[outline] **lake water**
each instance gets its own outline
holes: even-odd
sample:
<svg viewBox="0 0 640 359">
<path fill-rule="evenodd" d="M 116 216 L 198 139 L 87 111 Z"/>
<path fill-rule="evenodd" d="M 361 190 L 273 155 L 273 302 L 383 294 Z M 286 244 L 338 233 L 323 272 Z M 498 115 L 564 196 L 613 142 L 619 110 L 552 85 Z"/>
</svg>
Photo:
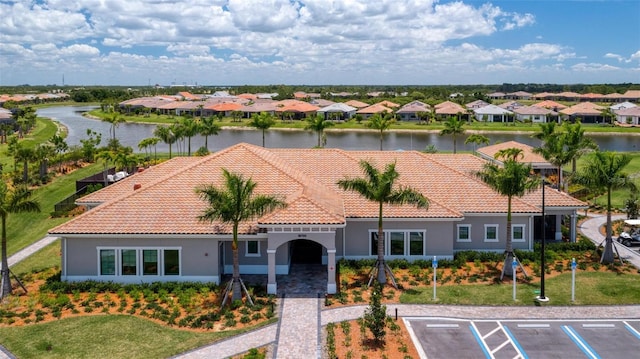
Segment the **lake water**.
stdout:
<svg viewBox="0 0 640 359">
<path fill-rule="evenodd" d="M 102 134 L 102 146 L 108 141 L 110 125 L 106 122 L 85 118 L 81 114 L 96 107 L 59 106 L 39 109 L 37 111 L 38 116 L 50 118 L 66 126 L 68 130 L 67 144 L 72 145 L 80 144 L 80 140 L 87 138 L 86 131 L 90 129 Z M 389 131 L 384 134 L 383 149 L 388 150 L 422 150 L 431 144 L 440 151 L 453 151 L 452 136 L 440 136 L 436 133 L 416 132 L 397 132 Z M 378 150 L 380 145 L 378 132 L 365 131 L 330 131 L 326 132 L 326 147 L 350 150 Z M 302 148 L 311 148 L 317 144 L 317 136 L 314 132 L 270 129 L 265 132 L 265 147 Z M 216 151 L 243 142 L 262 146 L 262 132 L 254 129 L 224 129 L 219 135 L 208 137 L 209 150 Z M 599 134 L 590 135 L 602 150 L 621 151 L 640 151 L 640 136 L 624 134 Z M 136 151 L 141 140 L 152 136 L 156 125 L 131 123 L 123 123 L 116 129 L 116 136 L 123 145 L 132 147 Z M 485 135 L 490 139 L 491 144 L 513 140 L 537 147 L 541 143 L 526 134 L 490 133 Z M 457 151 L 473 151 L 473 145 L 464 145 L 465 135 L 457 139 Z M 192 153 L 204 144 L 204 137 L 197 136 L 191 139 Z M 157 150 L 161 152 L 168 152 L 168 145 L 159 142 Z M 172 150 L 176 152 L 177 147 L 175 143 Z"/>
</svg>

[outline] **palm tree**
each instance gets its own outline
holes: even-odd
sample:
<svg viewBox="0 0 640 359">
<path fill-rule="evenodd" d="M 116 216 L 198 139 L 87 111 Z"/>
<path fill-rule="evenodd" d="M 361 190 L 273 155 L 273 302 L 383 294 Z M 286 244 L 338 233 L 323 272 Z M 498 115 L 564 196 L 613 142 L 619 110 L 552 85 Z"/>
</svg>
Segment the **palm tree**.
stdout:
<svg viewBox="0 0 640 359">
<path fill-rule="evenodd" d="M 30 200 L 31 193 L 25 186 L 13 189 L 10 189 L 5 181 L 0 181 L 0 215 L 2 227 L 1 248 L 1 258 L 2 264 L 0 277 L 3 284 L 0 287 L 0 299 L 7 295 L 11 294 L 12 290 L 10 279 L 10 271 L 8 263 L 7 250 L 7 220 L 9 213 L 39 212 L 40 208 L 37 202 Z"/>
<path fill-rule="evenodd" d="M 628 154 L 620 153 L 596 151 L 593 156 L 588 158 L 585 166 L 578 171 L 574 176 L 573 181 L 584 186 L 594 191 L 606 191 L 607 195 L 607 217 L 606 228 L 605 247 L 600 261 L 605 264 L 611 264 L 614 260 L 612 234 L 611 207 L 611 192 L 615 189 L 625 187 L 633 188 L 634 184 L 623 170 L 630 162 L 631 158 Z"/>
<path fill-rule="evenodd" d="M 583 155 L 593 150 L 597 150 L 598 146 L 593 139 L 586 137 L 580 121 L 577 121 L 573 124 L 566 122 L 562 124 L 565 129 L 566 144 L 570 153 L 572 154 L 571 163 L 572 161 L 572 172 L 575 173 L 577 165 L 577 160 Z"/>
<path fill-rule="evenodd" d="M 254 191 L 257 185 L 251 178 L 246 179 L 240 174 L 232 173 L 223 168 L 224 185 L 221 189 L 213 185 L 204 185 L 195 189 L 203 200 L 207 201 L 209 205 L 199 217 L 199 220 L 212 222 L 218 220 L 226 224 L 232 224 L 233 239 L 232 243 L 233 261 L 233 274 L 231 283 L 232 291 L 232 297 L 234 301 L 242 297 L 241 289 L 242 283 L 239 272 L 238 243 L 238 228 L 241 222 L 256 218 L 280 208 L 286 207 L 286 203 L 274 196 L 262 195 L 254 195 Z M 224 304 L 229 291 L 227 286 Z M 251 303 L 251 297 L 247 291 L 247 297 Z"/>
<path fill-rule="evenodd" d="M 393 205 L 411 204 L 421 208 L 428 209 L 429 201 L 425 196 L 413 188 L 400 186 L 399 188 L 394 188 L 396 181 L 399 177 L 399 173 L 396 170 L 396 163 L 390 163 L 385 166 L 384 172 L 381 172 L 369 162 L 362 160 L 360 164 L 365 176 L 364 178 L 346 178 L 338 181 L 337 185 L 344 190 L 355 191 L 368 200 L 377 202 L 379 205 L 378 222 L 377 243 L 377 261 L 371 273 L 369 284 L 377 272 L 377 279 L 379 283 L 385 284 L 387 280 L 386 272 L 391 278 L 395 287 L 395 280 L 390 268 L 385 264 L 384 255 L 383 207 L 385 203 Z"/>
<path fill-rule="evenodd" d="M 121 123 L 125 122 L 125 120 L 119 113 L 114 111 L 109 115 L 108 115 L 104 118 L 102 120 L 110 124 L 110 131 L 111 139 L 114 140 L 116 139 L 116 129 L 119 125 Z"/>
<path fill-rule="evenodd" d="M 392 114 L 387 113 L 383 115 L 376 113 L 370 118 L 366 125 L 368 128 L 375 129 L 379 131 L 380 143 L 380 150 L 383 151 L 383 146 L 384 132 L 390 128 L 393 123 L 395 123 L 395 119 L 393 118 Z"/>
<path fill-rule="evenodd" d="M 511 263 L 514 259 L 517 260 L 513 250 L 512 241 L 512 201 L 513 197 L 521 197 L 526 193 L 533 191 L 539 184 L 538 179 L 530 177 L 531 170 L 531 166 L 517 161 L 519 148 L 514 150 L 505 151 L 501 154 L 504 161 L 502 166 L 489 162 L 485 163 L 482 170 L 477 172 L 476 176 L 497 192 L 502 195 L 507 197 L 507 216 L 506 233 L 505 260 L 501 276 L 501 280 L 505 273 L 509 276 L 513 275 Z"/>
<path fill-rule="evenodd" d="M 194 118 L 188 117 L 182 117 L 177 124 L 180 130 L 179 132 L 185 137 L 187 138 L 188 144 L 188 156 L 191 156 L 191 138 L 198 134 L 199 128 L 198 124 Z"/>
<path fill-rule="evenodd" d="M 548 162 L 556 167 L 558 175 L 558 182 L 557 184 L 558 190 L 563 191 L 564 187 L 563 174 L 562 167 L 571 161 L 573 155 L 567 145 L 567 138 L 566 134 L 555 131 L 555 123 L 552 122 L 540 125 L 541 131 L 532 135 L 535 138 L 541 139 L 543 142 L 541 146 L 533 149 L 533 152 L 542 155 Z"/>
<path fill-rule="evenodd" d="M 473 134 L 469 136 L 468 136 L 464 143 L 466 144 L 473 143 L 474 145 L 474 152 L 475 154 L 476 150 L 477 145 L 488 145 L 490 142 L 489 138 L 483 135 L 479 134 Z"/>
<path fill-rule="evenodd" d="M 455 155 L 456 151 L 457 139 L 457 135 L 462 135 L 465 133 L 464 126 L 464 122 L 459 119 L 459 118 L 454 116 L 450 116 L 448 120 L 444 124 L 445 128 L 439 132 L 440 136 L 447 135 L 452 135 L 453 139 L 453 152 Z"/>
<path fill-rule="evenodd" d="M 172 155 L 172 144 L 176 142 L 176 137 L 172 130 L 171 130 L 169 126 L 158 126 L 154 131 L 153 135 L 159 138 L 165 143 L 169 145 L 169 159 L 171 159 Z"/>
<path fill-rule="evenodd" d="M 325 129 L 334 125 L 332 121 L 325 119 L 323 115 L 317 113 L 317 115 L 306 118 L 307 124 L 304 129 L 307 130 L 314 130 L 317 134 L 317 147 L 320 148 L 324 147 L 324 144 L 322 140 Z"/>
<path fill-rule="evenodd" d="M 20 145 L 15 155 L 15 161 L 23 161 L 23 181 L 26 185 L 29 179 L 29 163 L 34 161 L 36 157 L 35 150 L 32 148 L 25 147 Z"/>
<path fill-rule="evenodd" d="M 262 112 L 259 114 L 254 114 L 251 120 L 248 125 L 262 131 L 262 147 L 265 147 L 265 131 L 271 127 L 276 123 L 274 116 L 266 112 Z"/>
<path fill-rule="evenodd" d="M 208 137 L 212 135 L 218 135 L 221 128 L 215 121 L 215 119 L 212 115 L 208 117 L 205 117 L 200 121 L 199 126 L 199 134 L 205 137 L 205 147 L 208 152 Z"/>
</svg>

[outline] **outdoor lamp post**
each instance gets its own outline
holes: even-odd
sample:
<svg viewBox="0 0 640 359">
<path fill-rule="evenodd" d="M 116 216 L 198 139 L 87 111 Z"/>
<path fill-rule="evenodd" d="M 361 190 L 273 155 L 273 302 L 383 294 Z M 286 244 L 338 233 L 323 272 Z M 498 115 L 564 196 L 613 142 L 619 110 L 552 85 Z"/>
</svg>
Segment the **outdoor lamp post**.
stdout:
<svg viewBox="0 0 640 359">
<path fill-rule="evenodd" d="M 542 212 L 542 232 L 541 255 L 541 280 L 540 295 L 535 298 L 539 302 L 548 302 L 549 298 L 545 296 L 545 251 L 546 233 L 545 202 L 545 184 L 546 178 L 543 173 L 542 178 L 542 206 L 541 204 Z"/>
</svg>

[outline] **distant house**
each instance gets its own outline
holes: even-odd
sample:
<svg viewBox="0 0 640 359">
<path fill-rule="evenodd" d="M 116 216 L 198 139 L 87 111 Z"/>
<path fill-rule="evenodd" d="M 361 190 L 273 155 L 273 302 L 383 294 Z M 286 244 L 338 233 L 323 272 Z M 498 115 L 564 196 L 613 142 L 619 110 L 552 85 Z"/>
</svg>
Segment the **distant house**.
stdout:
<svg viewBox="0 0 640 359">
<path fill-rule="evenodd" d="M 328 275 L 317 280 L 326 282 L 327 293 L 336 293 L 336 260 L 341 259 L 375 259 L 378 239 L 383 241 L 386 259 L 428 260 L 434 256 L 451 259 L 456 252 L 467 250 L 503 252 L 505 248 L 507 199 L 473 176 L 487 161 L 470 154 L 427 154 L 414 151 L 347 151 L 336 149 L 268 149 L 247 144 L 239 144 L 203 157 L 177 157 L 133 175 L 78 200 L 88 211 L 50 230 L 50 235 L 61 237 L 61 279 L 65 281 L 93 280 L 126 283 L 146 283 L 162 281 L 191 281 L 220 283 L 222 276 L 232 272 L 231 225 L 217 221 L 204 223 L 198 219 L 208 204 L 197 195 L 195 188 L 201 185 L 221 186 L 224 182 L 222 167 L 257 182 L 256 193 L 279 196 L 287 203 L 287 207 L 241 223 L 239 229 L 239 269 L 241 274 L 262 274 L 267 276 L 267 293 L 277 294 L 277 276 L 290 274 L 292 262 L 303 260 L 324 266 Z M 342 179 L 363 176 L 359 163 L 363 159 L 379 167 L 395 161 L 400 182 L 421 192 L 431 200 L 427 210 L 408 205 L 385 206 L 384 238 L 377 239 L 379 206 L 350 191 L 344 191 L 335 183 Z M 513 198 L 511 231 L 514 249 L 533 251 L 535 240 L 542 238 L 541 193 L 539 189 L 521 198 Z M 547 189 L 545 196 L 547 238 L 562 239 L 561 218 L 570 218 L 568 240 L 576 240 L 576 211 L 588 207 L 585 203 L 552 189 Z"/>
<path fill-rule="evenodd" d="M 534 153 L 534 147 L 515 141 L 509 141 L 501 143 L 482 147 L 477 150 L 477 154 L 482 158 L 500 165 L 503 165 L 503 159 L 495 158 L 499 151 L 511 148 L 521 149 L 523 155 L 517 159 L 520 162 L 530 164 L 533 170 L 537 172 L 543 171 L 547 174 L 556 171 L 556 167 L 544 159 L 541 155 Z"/>
<path fill-rule="evenodd" d="M 364 108 L 370 106 L 368 103 L 366 103 L 359 101 L 355 100 L 351 100 L 344 103 L 347 105 L 360 109 L 360 108 Z"/>
<path fill-rule="evenodd" d="M 505 98 L 506 94 L 502 92 L 494 92 L 486 95 L 489 99 L 496 100 L 501 100 Z"/>
<path fill-rule="evenodd" d="M 615 104 L 615 105 L 610 106 L 610 109 L 614 111 L 636 107 L 637 107 L 637 105 L 627 101 L 624 102 Z"/>
<path fill-rule="evenodd" d="M 512 111 L 517 108 L 521 107 L 525 106 L 524 105 L 516 101 L 509 101 L 498 105 L 498 107 L 505 109 L 509 111 Z"/>
<path fill-rule="evenodd" d="M 378 103 L 361 109 L 357 110 L 357 114 L 358 114 L 362 115 L 365 119 L 367 119 L 376 114 L 393 113 L 392 109 Z"/>
<path fill-rule="evenodd" d="M 627 108 L 620 109 L 615 111 L 616 119 L 616 123 L 624 125 L 631 125 L 635 126 L 640 125 L 640 106 L 635 107 Z"/>
<path fill-rule="evenodd" d="M 495 122 L 510 122 L 510 117 L 513 113 L 510 111 L 497 106 L 492 104 L 491 104 L 484 107 L 478 108 L 474 110 L 475 117 L 478 121 Z"/>
<path fill-rule="evenodd" d="M 489 105 L 489 103 L 485 101 L 481 100 L 477 100 L 470 103 L 467 103 L 465 106 L 466 108 L 471 110 L 483 107 Z"/>
<path fill-rule="evenodd" d="M 428 113 L 431 111 L 431 107 L 427 104 L 420 101 L 415 100 L 403 106 L 395 112 L 401 121 L 419 121 L 420 117 L 419 114 L 424 113 Z"/>
<path fill-rule="evenodd" d="M 505 99 L 516 100 L 528 100 L 532 98 L 533 94 L 523 91 L 515 91 L 517 92 L 508 93 L 505 95 Z"/>
<path fill-rule="evenodd" d="M 546 108 L 533 106 L 523 106 L 523 107 L 514 108 L 515 120 L 525 122 L 529 121 L 535 123 L 543 123 L 550 122 L 550 119 L 558 116 L 558 113 Z"/>
<path fill-rule="evenodd" d="M 435 111 L 439 118 L 444 118 L 450 116 L 463 115 L 467 114 L 467 110 L 462 106 L 456 103 L 449 101 L 445 101 L 434 106 Z"/>
<path fill-rule="evenodd" d="M 604 118 L 601 112 L 606 108 L 589 102 L 582 102 L 573 106 L 560 110 L 560 114 L 564 115 L 570 119 L 568 120 L 575 121 L 580 119 L 582 123 L 597 123 L 604 122 Z"/>
<path fill-rule="evenodd" d="M 537 107 L 546 108 L 554 111 L 557 112 L 566 108 L 568 107 L 560 103 L 556 102 L 552 100 L 544 100 L 546 101 L 539 102 L 532 105 Z"/>
<path fill-rule="evenodd" d="M 324 118 L 328 120 L 342 121 L 346 121 L 355 116 L 357 109 L 343 103 L 334 103 L 328 106 L 317 109 L 317 113 L 324 115 Z"/>
</svg>

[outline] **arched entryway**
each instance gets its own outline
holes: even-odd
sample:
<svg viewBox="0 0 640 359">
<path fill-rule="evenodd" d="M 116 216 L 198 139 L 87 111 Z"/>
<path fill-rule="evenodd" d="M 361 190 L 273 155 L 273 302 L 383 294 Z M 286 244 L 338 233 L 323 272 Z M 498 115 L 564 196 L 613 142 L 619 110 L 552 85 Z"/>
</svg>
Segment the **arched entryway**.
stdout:
<svg viewBox="0 0 640 359">
<path fill-rule="evenodd" d="M 331 294 L 336 293 L 335 268 L 335 260 L 336 252 L 334 228 L 305 228 L 305 232 L 295 228 L 300 232 L 292 235 L 291 231 L 278 228 L 275 230 L 268 230 L 268 246 L 267 250 L 268 260 L 268 274 L 267 293 L 272 294 L 278 294 L 278 288 L 276 277 L 276 271 L 280 280 L 287 280 L 282 275 L 295 273 L 297 265 L 310 266 L 318 266 L 322 272 L 321 276 L 310 274 L 308 279 L 301 279 L 306 282 L 312 279 L 320 285 L 324 292 Z M 280 270 L 275 269 L 281 269 L 283 263 L 288 270 L 284 273 Z"/>
<path fill-rule="evenodd" d="M 291 242 L 291 264 L 301 264 L 318 265 L 322 264 L 322 245 L 314 241 L 303 239 L 298 239 Z"/>
</svg>

